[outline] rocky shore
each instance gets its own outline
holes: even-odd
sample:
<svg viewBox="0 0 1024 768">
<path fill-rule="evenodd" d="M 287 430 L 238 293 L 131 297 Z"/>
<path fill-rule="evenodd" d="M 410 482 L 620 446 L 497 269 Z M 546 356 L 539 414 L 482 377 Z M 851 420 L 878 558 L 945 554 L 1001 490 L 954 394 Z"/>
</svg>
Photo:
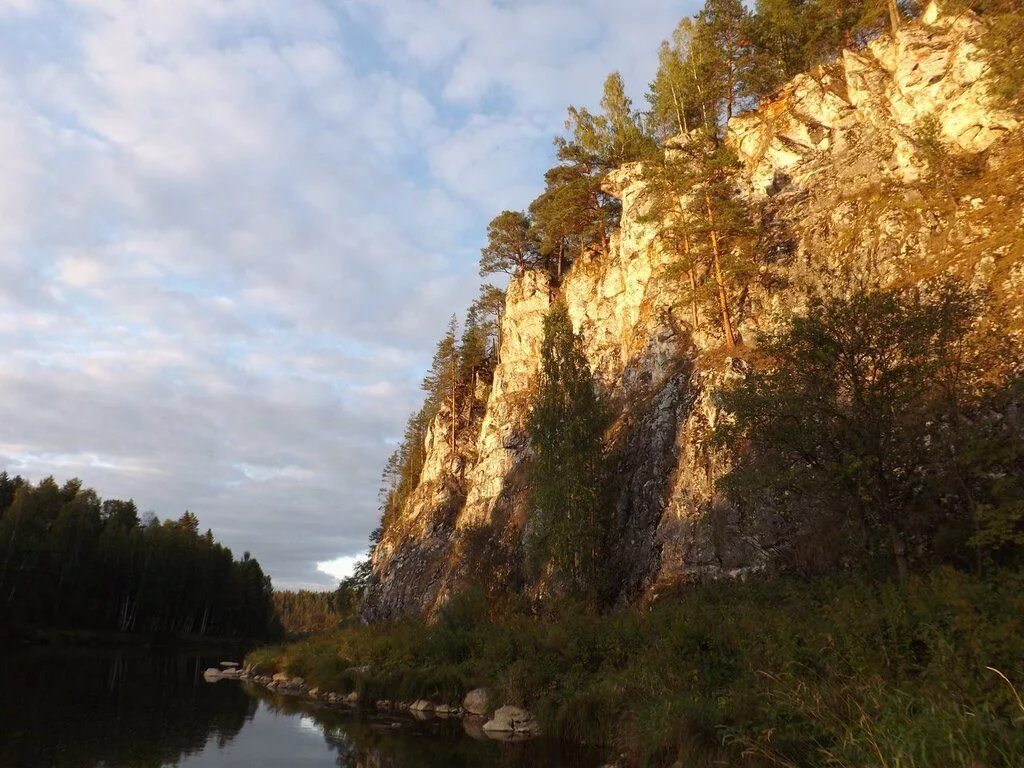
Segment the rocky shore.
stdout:
<svg viewBox="0 0 1024 768">
<path fill-rule="evenodd" d="M 511 705 L 495 707 L 493 694 L 489 689 L 480 688 L 469 691 L 460 703 L 456 704 L 419 699 L 411 702 L 387 700 L 365 701 L 358 692 L 340 693 L 309 686 L 303 678 L 281 673 L 271 675 L 259 674 L 249 665 L 240 665 L 236 662 L 225 661 L 204 671 L 203 676 L 208 684 L 225 680 L 235 680 L 262 687 L 279 694 L 300 697 L 325 705 L 355 709 L 370 709 L 387 714 L 408 714 L 417 719 L 442 718 L 463 718 L 467 731 L 479 732 L 488 738 L 505 741 L 534 738 L 542 734 L 535 717 L 527 710 Z"/>
</svg>

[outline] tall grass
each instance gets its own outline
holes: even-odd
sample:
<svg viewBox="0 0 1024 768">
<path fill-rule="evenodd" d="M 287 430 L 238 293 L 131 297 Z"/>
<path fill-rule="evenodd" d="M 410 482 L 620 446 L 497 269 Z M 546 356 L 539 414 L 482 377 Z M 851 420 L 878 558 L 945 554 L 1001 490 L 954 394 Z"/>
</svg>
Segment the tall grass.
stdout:
<svg viewBox="0 0 1024 768">
<path fill-rule="evenodd" d="M 1013 684 L 1024 680 L 1024 574 L 1008 570 L 983 579 L 942 568 L 902 585 L 855 576 L 752 584 L 719 584 L 693 589 L 650 606 L 597 615 L 564 605 L 535 616 L 521 606 L 491 606 L 477 593 L 460 596 L 434 625 L 411 619 L 386 626 L 354 627 L 283 648 L 256 652 L 249 660 L 302 676 L 326 689 L 362 692 L 369 699 L 409 700 L 424 697 L 456 704 L 466 690 L 479 685 L 494 686 L 503 702 L 528 705 L 552 734 L 577 741 L 607 745 L 632 765 L 670 765 L 695 743 L 719 745 L 771 765 L 911 768 L 1024 766 L 1024 722 Z"/>
</svg>

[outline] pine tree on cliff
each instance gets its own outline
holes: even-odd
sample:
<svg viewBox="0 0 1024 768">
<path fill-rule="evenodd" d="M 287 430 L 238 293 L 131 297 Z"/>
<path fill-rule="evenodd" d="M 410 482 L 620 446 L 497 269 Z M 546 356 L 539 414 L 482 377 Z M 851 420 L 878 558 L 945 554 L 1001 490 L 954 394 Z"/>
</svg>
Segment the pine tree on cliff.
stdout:
<svg viewBox="0 0 1024 768">
<path fill-rule="evenodd" d="M 477 324 L 485 333 L 495 361 L 500 362 L 501 329 L 502 317 L 505 307 L 506 295 L 505 291 L 491 284 L 482 284 L 478 296 L 471 305 L 467 313 L 467 323 Z"/>
<path fill-rule="evenodd" d="M 685 17 L 677 27 L 670 41 L 664 41 L 659 52 L 659 65 L 655 80 L 650 84 L 647 99 L 650 106 L 649 123 L 656 135 L 663 139 L 682 133 L 686 133 L 699 126 L 709 127 L 712 123 L 709 115 L 713 113 L 713 107 L 709 105 L 709 96 L 707 84 L 710 80 L 710 66 L 713 58 L 703 39 L 698 38 L 693 20 Z"/>
<path fill-rule="evenodd" d="M 618 201 L 601 188 L 607 173 L 623 164 L 649 156 L 656 148 L 652 137 L 646 132 L 639 113 L 634 110 L 620 75 L 615 72 L 607 77 L 599 113 L 571 106 L 566 123 L 567 135 L 555 139 L 558 165 L 545 174 L 545 192 L 529 206 L 540 241 L 542 255 L 554 263 L 556 276 L 560 277 L 565 261 L 596 245 L 606 254 L 610 231 L 617 225 L 621 207 Z"/>
<path fill-rule="evenodd" d="M 457 374 L 458 385 L 466 392 L 462 398 L 460 420 L 468 424 L 472 419 L 477 389 L 481 383 L 489 383 L 493 370 L 493 361 L 492 350 L 488 344 L 489 334 L 487 328 L 474 312 L 468 312 L 459 347 L 459 356 Z"/>
<path fill-rule="evenodd" d="M 694 156 L 698 161 L 699 193 L 690 196 L 691 206 L 699 231 L 706 233 L 711 252 L 711 260 L 727 346 L 734 347 L 738 338 L 733 325 L 731 291 L 734 287 L 745 288 L 753 272 L 752 251 L 753 231 L 746 206 L 737 194 L 736 175 L 739 170 L 735 155 L 721 142 L 708 141 L 701 154 Z M 695 143 L 694 147 L 700 151 L 701 143 Z"/>
<path fill-rule="evenodd" d="M 522 212 L 506 210 L 502 212 L 489 223 L 487 231 L 487 245 L 481 250 L 480 271 L 481 277 L 496 273 L 504 273 L 515 276 L 522 274 L 525 269 L 535 266 L 539 256 L 537 236 L 532 227 L 529 217 Z"/>
<path fill-rule="evenodd" d="M 707 0 L 697 18 L 696 33 L 700 49 L 708 52 L 709 87 L 716 106 L 714 114 L 726 124 L 741 108 L 751 105 L 749 79 L 754 67 L 753 34 L 752 17 L 740 0 Z"/>
<path fill-rule="evenodd" d="M 439 342 L 430 368 L 424 379 L 423 388 L 427 393 L 428 402 L 432 406 L 431 410 L 436 413 L 447 405 L 450 415 L 450 447 L 454 456 L 459 423 L 457 404 L 460 349 L 458 338 L 458 325 L 456 316 L 452 314 L 446 332 Z"/>
<path fill-rule="evenodd" d="M 666 221 L 665 238 L 681 253 L 683 268 L 689 272 L 692 290 L 697 288 L 699 267 L 703 263 L 714 282 L 716 302 L 727 347 L 732 348 L 739 341 L 733 318 L 734 291 L 743 292 L 753 272 L 753 253 L 754 231 L 747 208 L 737 192 L 736 175 L 739 169 L 735 156 L 722 142 L 702 132 L 695 131 L 677 148 L 671 149 L 666 159 L 644 165 L 652 208 L 648 218 L 663 217 Z M 696 308 L 692 312 L 696 324 Z"/>
<path fill-rule="evenodd" d="M 574 331 L 564 302 L 558 299 L 545 317 L 541 375 L 529 418 L 528 429 L 532 453 L 528 469 L 534 513 L 528 525 L 528 559 L 534 573 L 542 573 L 549 567 L 560 584 L 577 596 L 593 600 L 600 598 L 602 568 L 610 522 L 609 507 L 604 491 L 606 473 L 603 436 L 609 422 L 607 412 L 600 399 L 578 335 Z"/>
<path fill-rule="evenodd" d="M 685 276 L 690 294 L 691 329 L 695 332 L 699 329 L 699 303 L 700 286 L 709 272 L 707 260 L 698 243 L 698 228 L 689 197 L 694 183 L 692 169 L 688 159 L 676 151 L 669 151 L 662 159 L 645 162 L 643 166 L 643 183 L 641 190 L 644 211 L 639 220 L 656 227 L 657 237 L 667 251 L 676 257 L 671 267 Z"/>
</svg>

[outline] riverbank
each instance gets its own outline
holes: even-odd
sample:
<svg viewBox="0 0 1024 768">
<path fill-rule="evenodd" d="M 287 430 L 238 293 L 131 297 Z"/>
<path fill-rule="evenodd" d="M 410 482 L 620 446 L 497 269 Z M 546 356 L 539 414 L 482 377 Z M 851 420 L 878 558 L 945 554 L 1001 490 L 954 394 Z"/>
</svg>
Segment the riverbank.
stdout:
<svg viewBox="0 0 1024 768">
<path fill-rule="evenodd" d="M 319 692 L 354 698 L 363 705 L 422 700 L 459 708 L 470 689 L 493 690 L 493 708 L 510 704 L 530 710 L 545 733 L 566 740 L 606 745 L 627 765 L 670 765 L 696 740 L 727 746 L 737 754 L 776 765 L 899 765 L 903 768 L 926 768 L 976 764 L 987 768 L 1024 764 L 1024 708 L 1013 687 L 1024 683 L 1024 573 L 1005 569 L 982 578 L 943 568 L 900 584 L 854 575 L 808 581 L 784 580 L 755 584 L 719 583 L 661 599 L 656 605 L 597 616 L 562 605 L 535 616 L 523 606 L 494 606 L 473 592 L 456 598 L 433 625 L 412 618 L 392 625 L 346 628 L 301 643 L 253 651 L 246 660 L 255 675 L 300 677 Z"/>
</svg>

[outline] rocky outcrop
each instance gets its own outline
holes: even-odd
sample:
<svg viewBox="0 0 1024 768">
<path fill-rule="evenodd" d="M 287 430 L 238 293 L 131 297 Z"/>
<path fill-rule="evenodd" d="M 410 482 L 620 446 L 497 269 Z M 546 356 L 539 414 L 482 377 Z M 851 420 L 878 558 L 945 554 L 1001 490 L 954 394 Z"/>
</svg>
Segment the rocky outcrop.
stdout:
<svg viewBox="0 0 1024 768">
<path fill-rule="evenodd" d="M 943 15 L 934 3 L 928 7 L 917 24 L 907 25 L 894 36 L 881 36 L 859 51 L 845 51 L 836 63 L 797 77 L 775 97 L 753 113 L 733 119 L 729 126 L 730 139 L 747 168 L 753 190 L 765 194 L 782 180 L 808 184 L 822 168 L 810 161 L 824 153 L 843 154 L 867 136 L 884 141 L 877 149 L 885 156 L 869 160 L 881 171 L 897 175 L 905 182 L 916 181 L 925 170 L 914 143 L 930 121 L 941 139 L 960 152 L 982 152 L 1019 126 L 1017 118 L 993 106 L 984 77 L 986 68 L 976 44 L 981 22 L 971 14 Z"/>
<path fill-rule="evenodd" d="M 695 299 L 649 214 L 639 168 L 627 166 L 608 176 L 607 189 L 622 200 L 621 223 L 607 250 L 581 256 L 556 287 L 543 272 L 530 272 L 510 282 L 503 319 L 501 356 L 478 431 L 453 456 L 447 444 L 443 413 L 427 436 L 428 464 L 402 518 L 376 549 L 364 617 L 373 621 L 411 611 L 432 612 L 466 583 L 486 583 L 493 573 L 467 570 L 461 544 L 483 526 L 495 544 L 513 550 L 529 514 L 522 469 L 528 448 L 524 430 L 530 393 L 538 372 L 543 319 L 556 291 L 563 297 L 597 381 L 619 414 L 612 432 L 616 458 L 616 552 L 612 564 L 623 601 L 652 594 L 679 582 L 741 576 L 771 564 L 775 543 L 751 533 L 715 495 L 715 481 L 728 469 L 729 457 L 708 438 L 723 415 L 716 394 L 732 378 L 743 375 L 746 363 L 726 353 L 716 315 Z M 763 231 L 755 276 L 733 299 L 737 329 L 746 345 L 802 308 L 810 291 L 840 293 L 857 283 L 892 285 L 953 271 L 991 288 L 1006 304 L 1008 331 L 1024 328 L 1024 245 L 1018 231 L 1024 221 L 1024 146 L 1016 118 L 995 108 L 988 99 L 976 46 L 978 22 L 969 15 L 946 18 L 930 7 L 920 21 L 812 73 L 798 77 L 756 112 L 731 121 L 728 136 L 744 166 L 743 189 Z M 951 165 L 970 158 L 970 174 L 933 168 L 918 132 L 924 119 L 936 126 Z"/>
</svg>

